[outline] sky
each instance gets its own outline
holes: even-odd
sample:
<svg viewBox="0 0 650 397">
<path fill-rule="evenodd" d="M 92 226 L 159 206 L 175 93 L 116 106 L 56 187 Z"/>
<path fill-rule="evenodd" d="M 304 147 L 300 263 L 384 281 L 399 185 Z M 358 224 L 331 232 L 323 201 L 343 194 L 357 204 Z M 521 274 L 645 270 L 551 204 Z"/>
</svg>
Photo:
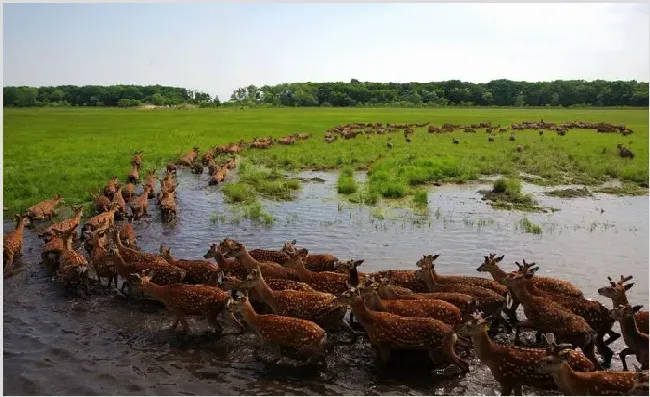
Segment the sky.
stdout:
<svg viewBox="0 0 650 397">
<path fill-rule="evenodd" d="M 161 84 L 203 91 L 227 101 L 234 89 L 251 84 L 259 85 L 292 82 L 364 81 L 385 82 L 424 82 L 454 79 L 479 83 L 501 78 L 530 81 L 548 81 L 560 79 L 650 80 L 650 9 L 648 4 L 529 4 L 361 3 L 351 4 L 265 3 L 61 4 L 5 4 L 3 10 L 3 86 L 12 85 Z"/>
</svg>

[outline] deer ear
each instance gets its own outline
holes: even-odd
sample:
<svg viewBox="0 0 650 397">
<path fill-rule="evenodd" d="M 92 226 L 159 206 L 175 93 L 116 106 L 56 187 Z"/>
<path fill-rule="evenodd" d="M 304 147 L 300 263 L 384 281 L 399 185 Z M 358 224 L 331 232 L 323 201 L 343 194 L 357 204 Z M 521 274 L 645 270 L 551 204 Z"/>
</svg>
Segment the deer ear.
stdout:
<svg viewBox="0 0 650 397">
<path fill-rule="evenodd" d="M 365 260 L 363 259 L 359 260 L 358 260 L 354 262 L 354 266 L 356 267 L 362 264 Z"/>
<path fill-rule="evenodd" d="M 632 283 L 625 285 L 624 288 L 625 291 L 629 290 L 635 283 Z"/>
<path fill-rule="evenodd" d="M 643 306 L 644 305 L 637 305 L 632 307 L 632 311 L 633 313 L 637 313 Z"/>
<path fill-rule="evenodd" d="M 503 255 L 501 256 L 496 258 L 495 260 L 497 263 L 502 261 L 505 255 Z"/>
<path fill-rule="evenodd" d="M 295 239 L 294 238 L 291 242 L 291 244 L 295 244 L 293 245 L 297 244 L 297 240 Z"/>
<path fill-rule="evenodd" d="M 432 256 L 432 260 L 436 260 L 440 255 L 441 254 L 437 254 Z"/>
</svg>

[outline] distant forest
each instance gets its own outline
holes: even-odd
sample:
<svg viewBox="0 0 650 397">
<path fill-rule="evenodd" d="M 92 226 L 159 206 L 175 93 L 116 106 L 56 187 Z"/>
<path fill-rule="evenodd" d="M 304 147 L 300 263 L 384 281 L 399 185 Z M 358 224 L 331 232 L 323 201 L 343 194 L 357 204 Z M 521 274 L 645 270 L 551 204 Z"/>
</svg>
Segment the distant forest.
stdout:
<svg viewBox="0 0 650 397">
<path fill-rule="evenodd" d="M 4 107 L 73 106 L 107 106 L 132 107 L 144 104 L 171 105 L 191 104 L 202 107 L 234 106 L 341 107 L 429 107 L 452 106 L 507 106 L 512 107 L 535 106 L 561 106 L 565 107 L 600 106 L 628 106 L 649 107 L 649 83 L 633 81 L 605 81 L 561 80 L 550 82 L 521 82 L 502 79 L 485 83 L 471 83 L 454 80 L 426 83 L 383 83 L 361 82 L 353 78 L 349 83 L 289 83 L 260 87 L 253 85 L 236 89 L 227 102 L 221 103 L 217 96 L 211 97 L 208 93 L 175 87 L 124 85 L 101 86 L 3 87 Z"/>
</svg>

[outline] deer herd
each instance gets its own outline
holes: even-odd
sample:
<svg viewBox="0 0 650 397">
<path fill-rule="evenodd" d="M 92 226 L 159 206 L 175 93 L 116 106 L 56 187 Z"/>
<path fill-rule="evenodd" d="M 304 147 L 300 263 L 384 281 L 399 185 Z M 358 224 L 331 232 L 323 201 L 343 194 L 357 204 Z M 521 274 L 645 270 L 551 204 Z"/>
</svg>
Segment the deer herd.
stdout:
<svg viewBox="0 0 650 397">
<path fill-rule="evenodd" d="M 444 123 L 439 127 L 426 122 L 396 124 L 386 123 L 385 127 L 382 123 L 363 123 L 357 122 L 339 125 L 329 129 L 325 132 L 324 139 L 325 143 L 333 143 L 340 137 L 346 140 L 353 139 L 360 135 L 365 135 L 369 139 L 371 135 L 380 135 L 387 134 L 386 148 L 393 149 L 391 134 L 402 130 L 406 142 L 411 143 L 415 128 L 428 127 L 427 132 L 431 134 L 437 134 L 452 133 L 456 131 L 462 131 L 466 133 L 476 133 L 478 129 L 483 129 L 488 136 L 488 142 L 495 142 L 496 133 L 504 134 L 509 132 L 508 140 L 512 142 L 516 140 L 515 131 L 532 130 L 539 130 L 539 136 L 543 138 L 544 130 L 555 131 L 558 136 L 565 136 L 569 129 L 588 129 L 595 130 L 599 133 L 619 133 L 623 136 L 631 135 L 633 131 L 624 125 L 616 125 L 605 122 L 594 123 L 577 121 L 560 123 L 546 122 L 542 119 L 538 122 L 525 121 L 520 123 L 512 123 L 509 128 L 501 128 L 501 125 L 494 125 L 490 122 L 485 122 L 465 125 L 450 123 Z M 618 143 L 617 150 L 620 157 L 633 159 L 635 155 L 631 150 Z M 514 149 L 518 152 L 523 152 L 525 147 L 518 144 Z M 460 144 L 460 140 L 452 136 L 452 144 Z"/>
<path fill-rule="evenodd" d="M 567 395 L 648 395 L 648 312 L 630 304 L 625 293 L 633 286 L 632 276 L 610 279 L 596 293 L 611 300 L 611 309 L 586 297 L 578 287 L 565 280 L 535 275 L 539 267 L 524 260 L 513 269 L 501 268 L 504 256 L 486 255 L 476 271 L 489 273 L 491 278 L 442 274 L 435 268 L 439 255 L 423 255 L 411 270 L 385 270 L 367 274 L 358 270 L 364 260 L 342 260 L 330 254 L 315 254 L 289 240 L 279 250 L 251 249 L 229 237 L 209 245 L 203 259 L 176 259 L 168 246 L 161 245 L 158 254 L 139 250 L 132 222 L 148 215 L 148 201 L 155 198 L 164 220 L 176 215 L 176 166 L 192 168 L 199 162 L 207 165 L 212 176 L 236 166 L 235 157 L 215 164 L 214 154 L 235 154 L 242 143 L 215 148 L 199 159 L 198 148 L 168 166 L 164 178 L 157 178 L 154 168 L 147 173 L 141 194 L 134 193 L 142 163 L 142 152 L 136 152 L 131 160 L 132 168 L 123 186 L 115 175 L 94 200 L 98 214 L 83 221 L 83 207 L 73 207 L 74 217 L 50 225 L 37 235 L 44 240 L 41 259 L 62 286 L 81 297 L 123 281 L 119 291 L 128 297 L 146 296 L 162 303 L 175 318 L 170 330 L 189 331 L 188 317 L 204 318 L 217 335 L 223 333 L 224 320 L 241 332 L 251 331 L 280 358 L 284 349 L 315 364 L 326 357 L 333 342 L 354 343 L 360 334 L 368 339 L 382 364 L 390 361 L 391 353 L 398 350 L 425 350 L 434 363 L 446 362 L 465 374 L 471 369 L 465 358 L 471 353 L 489 368 L 503 393 L 521 395 L 523 385 L 545 390 L 558 390 Z M 16 230 L 3 234 L 4 273 L 12 271 L 22 251 L 24 229 L 28 223 L 51 220 L 64 199 L 59 195 L 30 207 L 23 216 L 16 215 Z M 618 354 L 624 371 L 609 370 L 614 354 L 609 345 L 622 336 L 626 347 Z M 520 330 L 536 331 L 536 347 L 521 347 Z M 502 344 L 492 339 L 499 332 L 514 332 L 514 344 Z M 635 371 L 628 371 L 628 355 L 636 357 Z M 342 340 L 332 338 L 339 330 L 349 337 Z M 522 306 L 525 320 L 517 318 L 517 307 Z M 251 147 L 267 142 L 264 138 L 249 143 Z M 613 330 L 614 323 L 619 322 L 621 334 Z M 411 128 L 406 125 L 391 125 L 387 128 Z M 307 139 L 308 135 L 295 135 L 293 139 Z M 481 124 L 475 128 L 499 128 Z M 161 186 L 155 193 L 157 179 Z M 378 122 L 370 127 L 381 128 Z"/>
</svg>

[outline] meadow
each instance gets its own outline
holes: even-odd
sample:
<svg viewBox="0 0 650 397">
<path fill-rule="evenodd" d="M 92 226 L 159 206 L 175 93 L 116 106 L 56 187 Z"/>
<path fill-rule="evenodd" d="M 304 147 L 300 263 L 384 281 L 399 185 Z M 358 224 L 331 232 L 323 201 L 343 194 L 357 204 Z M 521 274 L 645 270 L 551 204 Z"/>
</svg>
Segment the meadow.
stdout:
<svg viewBox="0 0 650 397">
<path fill-rule="evenodd" d="M 280 137 L 296 132 L 313 132 L 313 138 L 290 146 L 277 145 L 267 150 L 244 149 L 241 154 L 248 162 L 273 169 L 301 170 L 310 169 L 346 169 L 337 188 L 352 200 L 373 204 L 380 196 L 387 199 L 411 196 L 415 202 L 422 199 L 422 187 L 433 182 L 460 182 L 479 179 L 483 175 L 515 175 L 522 172 L 544 178 L 531 181 L 548 185 L 568 183 L 596 185 L 612 177 L 635 184 L 648 184 L 648 109 L 573 109 L 451 108 L 417 109 L 320 108 L 242 109 L 158 109 L 76 108 L 4 109 L 3 129 L 4 133 L 3 204 L 10 209 L 4 215 L 16 213 L 35 203 L 59 193 L 64 196 L 68 205 L 87 203 L 113 174 L 124 180 L 129 172 L 131 154 L 137 150 L 143 150 L 144 170 L 154 167 L 161 171 L 167 162 L 197 146 L 204 150 L 215 145 L 266 136 Z M 497 134 L 494 142 L 489 142 L 482 129 L 476 133 L 428 134 L 426 128 L 417 128 L 410 144 L 406 142 L 401 132 L 392 134 L 393 149 L 387 149 L 385 135 L 362 135 L 350 140 L 341 139 L 329 144 L 323 141 L 324 131 L 334 126 L 351 122 L 407 123 L 428 121 L 438 126 L 446 122 L 464 124 L 487 122 L 505 127 L 514 122 L 541 120 L 548 122 L 585 121 L 624 124 L 635 132 L 631 135 L 597 133 L 593 130 L 571 130 L 562 138 L 550 130 L 540 137 L 536 130 L 516 131 L 516 142 L 508 141 L 508 134 Z M 369 169 L 368 183 L 358 186 L 350 176 L 353 169 Z M 620 159 L 616 147 L 620 142 L 635 153 L 635 159 Z M 523 153 L 515 150 L 517 145 L 523 146 Z M 452 144 L 452 136 L 459 140 L 459 144 Z"/>
</svg>

